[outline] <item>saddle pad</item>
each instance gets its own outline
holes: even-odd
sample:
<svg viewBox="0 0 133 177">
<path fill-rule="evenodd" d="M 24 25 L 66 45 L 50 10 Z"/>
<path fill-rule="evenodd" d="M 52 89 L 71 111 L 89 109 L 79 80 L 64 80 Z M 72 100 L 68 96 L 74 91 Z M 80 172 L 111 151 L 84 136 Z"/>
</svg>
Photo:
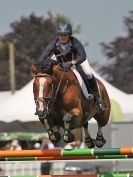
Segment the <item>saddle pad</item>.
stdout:
<svg viewBox="0 0 133 177">
<path fill-rule="evenodd" d="M 88 95 L 89 95 L 85 84 L 84 81 L 79 73 L 75 68 L 76 67 L 72 66 L 71 69 L 77 78 L 83 92 L 84 96 L 88 99 Z"/>
<path fill-rule="evenodd" d="M 88 100 L 89 96 L 85 83 L 84 82 L 84 81 L 79 73 L 75 68 L 75 66 L 72 66 L 71 69 L 77 78 L 81 88 L 84 95 Z M 50 58 L 53 60 L 57 60 L 55 55 L 54 55 Z"/>
</svg>

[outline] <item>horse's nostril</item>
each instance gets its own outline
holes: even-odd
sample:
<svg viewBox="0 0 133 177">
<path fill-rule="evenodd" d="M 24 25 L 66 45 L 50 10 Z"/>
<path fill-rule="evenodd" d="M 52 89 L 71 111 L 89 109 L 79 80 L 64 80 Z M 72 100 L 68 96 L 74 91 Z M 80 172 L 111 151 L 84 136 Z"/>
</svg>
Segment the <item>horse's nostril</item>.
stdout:
<svg viewBox="0 0 133 177">
<path fill-rule="evenodd" d="M 40 116 L 44 115 L 43 114 L 43 111 L 37 111 L 37 115 Z"/>
</svg>

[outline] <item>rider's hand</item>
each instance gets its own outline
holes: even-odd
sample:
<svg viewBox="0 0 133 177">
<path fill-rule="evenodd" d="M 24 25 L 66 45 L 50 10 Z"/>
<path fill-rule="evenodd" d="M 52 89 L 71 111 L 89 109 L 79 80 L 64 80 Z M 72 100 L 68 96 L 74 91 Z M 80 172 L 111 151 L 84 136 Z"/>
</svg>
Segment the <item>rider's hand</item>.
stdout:
<svg viewBox="0 0 133 177">
<path fill-rule="evenodd" d="M 62 68 L 65 69 L 70 69 L 70 68 L 72 65 L 72 63 L 70 62 L 66 62 L 62 64 Z"/>
<path fill-rule="evenodd" d="M 76 65 L 77 63 L 77 61 L 76 60 L 72 60 L 71 63 L 72 65 Z"/>
</svg>

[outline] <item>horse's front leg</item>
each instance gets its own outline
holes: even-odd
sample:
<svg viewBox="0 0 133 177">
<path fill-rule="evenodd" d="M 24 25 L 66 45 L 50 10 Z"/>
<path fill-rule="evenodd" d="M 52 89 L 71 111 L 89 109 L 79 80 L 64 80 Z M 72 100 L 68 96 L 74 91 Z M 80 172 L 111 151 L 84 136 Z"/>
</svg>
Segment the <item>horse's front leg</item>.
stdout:
<svg viewBox="0 0 133 177">
<path fill-rule="evenodd" d="M 50 125 L 52 125 L 53 124 L 54 125 L 52 122 L 49 122 L 54 120 L 50 117 L 49 118 L 47 117 L 39 117 L 40 122 L 44 125 L 47 131 L 49 137 L 52 142 L 59 142 L 61 138 L 61 135 L 60 134 L 57 130 L 56 126 L 54 126 L 53 130 Z"/>
<path fill-rule="evenodd" d="M 70 125 L 71 127 L 71 122 L 73 118 L 73 115 L 71 113 L 67 113 L 63 116 L 64 126 L 64 134 L 63 138 L 66 143 L 69 143 L 74 141 L 75 139 L 74 135 L 71 133 L 71 129 Z"/>
</svg>

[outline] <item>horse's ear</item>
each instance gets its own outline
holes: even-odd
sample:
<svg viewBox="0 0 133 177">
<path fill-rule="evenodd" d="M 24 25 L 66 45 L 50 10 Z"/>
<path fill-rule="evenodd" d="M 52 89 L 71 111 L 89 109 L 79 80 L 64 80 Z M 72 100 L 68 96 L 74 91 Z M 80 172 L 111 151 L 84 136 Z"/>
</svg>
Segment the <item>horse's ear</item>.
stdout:
<svg viewBox="0 0 133 177">
<path fill-rule="evenodd" d="M 36 74 L 40 72 L 38 67 L 37 64 L 32 64 L 31 69 L 34 74 Z"/>
</svg>

